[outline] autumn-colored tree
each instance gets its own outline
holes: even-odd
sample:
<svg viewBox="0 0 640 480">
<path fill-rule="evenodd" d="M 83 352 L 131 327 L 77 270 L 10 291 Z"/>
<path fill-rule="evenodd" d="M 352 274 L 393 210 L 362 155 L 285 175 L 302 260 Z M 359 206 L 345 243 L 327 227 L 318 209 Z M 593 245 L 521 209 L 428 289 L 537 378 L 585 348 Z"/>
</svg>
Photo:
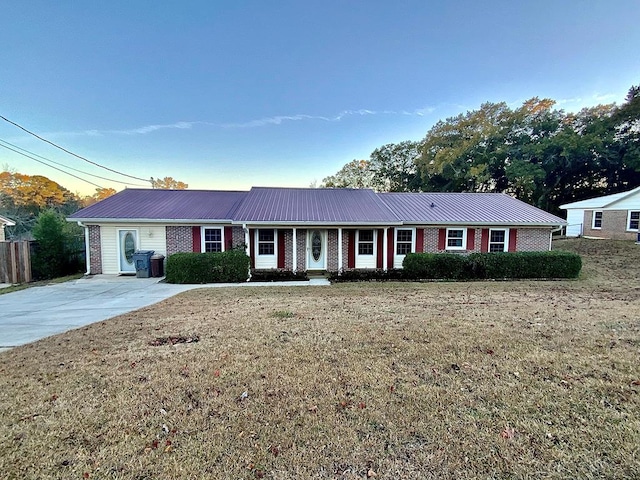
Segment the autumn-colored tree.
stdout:
<svg viewBox="0 0 640 480">
<path fill-rule="evenodd" d="M 5 171 L 0 174 L 0 193 L 11 199 L 11 202 L 17 207 L 33 207 L 39 209 L 58 207 L 76 199 L 74 194 L 62 186 L 46 177 L 38 175 L 33 176 Z"/>
<path fill-rule="evenodd" d="M 180 190 L 188 188 L 188 184 L 174 179 L 171 177 L 165 177 L 162 179 L 154 179 L 152 176 L 150 180 L 152 185 L 152 188 L 157 189 L 176 189 Z"/>
<path fill-rule="evenodd" d="M 116 189 L 110 188 L 102 188 L 98 187 L 93 195 L 84 197 L 82 203 L 84 207 L 91 205 L 107 198 L 117 193 Z"/>
<path fill-rule="evenodd" d="M 348 163 L 339 171 L 334 175 L 324 178 L 321 184 L 322 188 L 371 188 L 374 174 L 370 167 L 369 161 L 365 160 L 353 160 Z"/>
</svg>

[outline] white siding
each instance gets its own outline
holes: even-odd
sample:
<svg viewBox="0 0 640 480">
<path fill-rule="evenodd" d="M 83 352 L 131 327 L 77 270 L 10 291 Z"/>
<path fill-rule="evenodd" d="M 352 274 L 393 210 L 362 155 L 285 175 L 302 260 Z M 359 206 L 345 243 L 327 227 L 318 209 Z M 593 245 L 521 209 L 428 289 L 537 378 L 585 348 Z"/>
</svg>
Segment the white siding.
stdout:
<svg viewBox="0 0 640 480">
<path fill-rule="evenodd" d="M 102 224 L 100 229 L 102 260 L 102 268 L 103 274 L 119 274 L 120 270 L 118 254 L 118 230 L 136 230 L 138 233 L 138 242 L 137 249 L 142 250 L 154 250 L 155 252 L 166 256 L 166 234 L 164 225 L 106 225 Z"/>
<path fill-rule="evenodd" d="M 576 237 L 583 234 L 584 210 L 582 209 L 568 209 L 567 212 L 567 218 L 566 237 Z"/>
<path fill-rule="evenodd" d="M 624 199 L 614 203 L 604 208 L 607 210 L 633 210 L 635 211 L 640 210 L 640 191 Z"/>
</svg>

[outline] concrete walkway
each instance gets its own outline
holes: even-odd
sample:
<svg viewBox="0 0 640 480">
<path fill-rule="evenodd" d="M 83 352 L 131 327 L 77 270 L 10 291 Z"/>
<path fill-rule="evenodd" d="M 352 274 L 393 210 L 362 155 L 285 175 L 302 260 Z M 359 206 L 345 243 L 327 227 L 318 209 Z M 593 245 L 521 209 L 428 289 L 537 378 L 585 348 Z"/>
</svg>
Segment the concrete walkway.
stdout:
<svg viewBox="0 0 640 480">
<path fill-rule="evenodd" d="M 157 278 L 142 279 L 131 276 L 97 275 L 63 283 L 35 287 L 0 295 L 0 350 L 29 343 L 42 338 L 113 317 L 153 304 L 182 292 L 197 288 L 220 287 L 301 286 L 330 285 L 325 279 L 316 279 L 304 282 L 286 282 L 194 285 L 176 285 L 163 283 Z"/>
</svg>

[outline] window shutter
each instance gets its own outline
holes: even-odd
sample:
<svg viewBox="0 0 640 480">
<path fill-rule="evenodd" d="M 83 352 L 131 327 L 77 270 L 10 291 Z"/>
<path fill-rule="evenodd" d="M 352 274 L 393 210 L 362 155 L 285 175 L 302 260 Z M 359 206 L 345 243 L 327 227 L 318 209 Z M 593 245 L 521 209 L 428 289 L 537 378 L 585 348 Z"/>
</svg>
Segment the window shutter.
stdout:
<svg viewBox="0 0 640 480">
<path fill-rule="evenodd" d="M 285 245 L 284 230 L 276 230 L 277 234 L 278 247 L 277 250 L 278 254 L 277 263 L 277 268 L 284 269 L 285 267 Z"/>
<path fill-rule="evenodd" d="M 225 249 L 226 250 L 231 250 L 233 247 L 232 226 L 225 226 L 224 229 Z"/>
<path fill-rule="evenodd" d="M 251 268 L 255 268 L 255 229 L 251 229 L 249 230 L 250 248 L 250 264 Z"/>
<path fill-rule="evenodd" d="M 395 245 L 394 247 L 395 229 L 390 227 L 388 230 L 387 247 L 388 245 L 387 256 L 387 265 L 389 269 L 394 268 L 394 261 Z"/>
<path fill-rule="evenodd" d="M 489 240 L 489 229 L 482 229 L 481 234 L 481 252 L 485 253 L 488 252 Z"/>
<path fill-rule="evenodd" d="M 469 251 L 473 251 L 475 247 L 475 229 L 473 228 L 468 228 L 467 231 L 467 244 L 466 249 Z"/>
<path fill-rule="evenodd" d="M 201 251 L 202 246 L 201 241 L 201 228 L 198 226 L 193 226 L 192 229 L 192 251 L 198 253 L 202 252 Z"/>
<path fill-rule="evenodd" d="M 446 229 L 444 228 L 440 228 L 439 230 L 438 243 L 438 250 L 445 250 L 446 248 Z"/>
<path fill-rule="evenodd" d="M 424 229 L 422 228 L 417 228 L 416 231 L 416 240 L 415 249 L 416 253 L 423 253 L 424 249 Z"/>
<path fill-rule="evenodd" d="M 355 239 L 356 235 L 355 234 L 355 230 L 350 230 L 348 233 L 348 251 L 347 268 L 355 268 L 355 253 L 356 243 Z"/>
<path fill-rule="evenodd" d="M 509 242 L 508 251 L 511 252 L 516 252 L 517 246 L 517 229 L 510 229 L 509 232 Z"/>
</svg>

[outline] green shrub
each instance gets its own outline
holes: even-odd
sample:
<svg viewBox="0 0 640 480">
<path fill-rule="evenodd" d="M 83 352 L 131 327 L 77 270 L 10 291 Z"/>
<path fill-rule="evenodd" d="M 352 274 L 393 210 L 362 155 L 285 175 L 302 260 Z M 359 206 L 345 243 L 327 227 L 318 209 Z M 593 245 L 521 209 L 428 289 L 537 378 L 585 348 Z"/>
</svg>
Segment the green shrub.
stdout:
<svg viewBox="0 0 640 480">
<path fill-rule="evenodd" d="M 177 253 L 169 256 L 167 260 L 166 279 L 168 283 L 186 284 L 231 283 L 247 281 L 251 261 L 244 251 L 236 250 L 230 250 L 225 252 L 215 253 Z"/>
<path fill-rule="evenodd" d="M 329 281 L 333 283 L 346 282 L 371 281 L 399 281 L 407 279 L 405 272 L 401 269 L 390 269 L 386 270 L 378 269 L 350 269 L 337 272 L 330 272 L 328 276 Z"/>
<path fill-rule="evenodd" d="M 264 282 L 287 281 L 304 281 L 309 280 L 306 271 L 299 271 L 293 272 L 289 270 L 281 269 L 253 269 L 251 272 L 250 282 Z"/>
<path fill-rule="evenodd" d="M 32 232 L 36 241 L 32 249 L 32 273 L 35 280 L 50 279 L 76 273 L 82 270 L 85 252 L 84 237 L 82 231 L 77 225 L 66 222 L 63 216 L 54 210 L 50 209 L 41 212 L 38 216 Z"/>
<path fill-rule="evenodd" d="M 536 278 L 578 278 L 582 265 L 581 257 L 574 253 L 558 251 L 544 252 L 484 253 L 477 253 L 466 255 L 425 253 L 421 254 L 408 254 L 405 258 L 403 265 L 407 277 L 414 279 L 440 279 L 453 280 L 476 279 L 513 279 Z"/>
</svg>

